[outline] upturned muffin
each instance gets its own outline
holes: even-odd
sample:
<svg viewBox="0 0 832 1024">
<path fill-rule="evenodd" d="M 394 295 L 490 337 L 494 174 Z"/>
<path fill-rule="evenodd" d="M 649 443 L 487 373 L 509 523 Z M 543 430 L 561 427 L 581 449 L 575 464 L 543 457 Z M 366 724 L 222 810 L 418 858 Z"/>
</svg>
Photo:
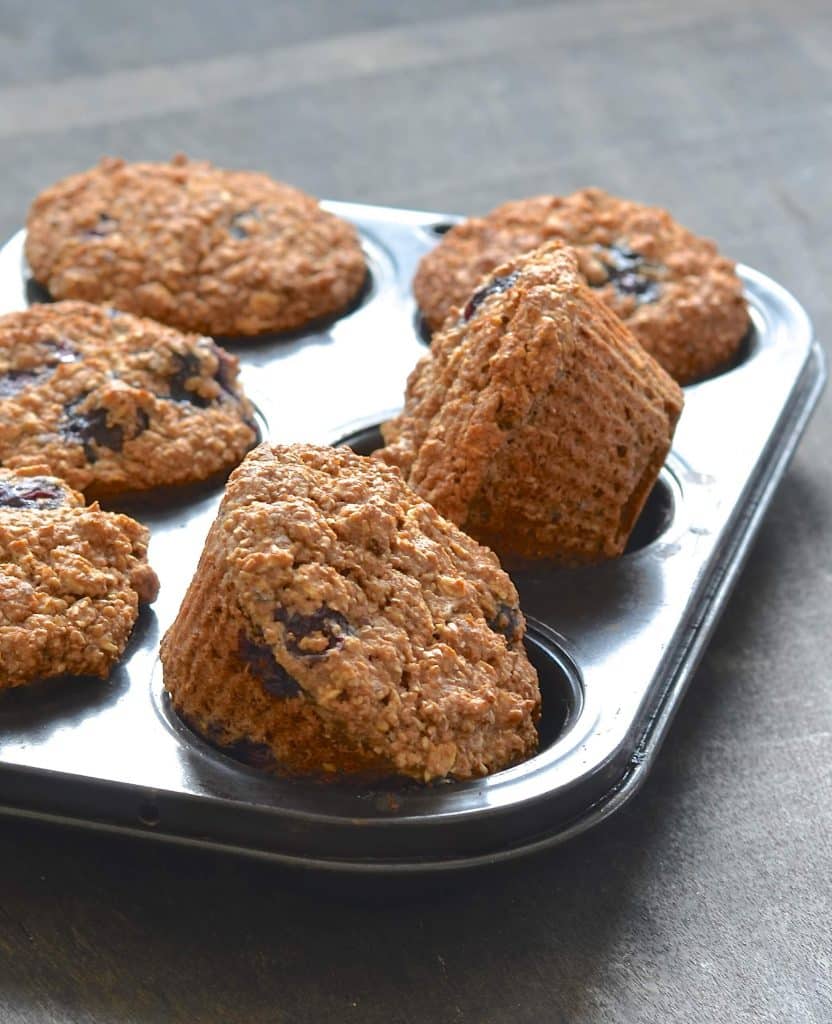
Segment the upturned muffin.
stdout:
<svg viewBox="0 0 832 1024">
<path fill-rule="evenodd" d="M 185 334 L 161 324 L 83 302 L 57 302 L 0 317 L 0 464 L 13 468 L 44 464 L 89 498 L 202 480 L 234 467 L 258 438 L 252 410 L 238 383 L 238 361 L 209 338 Z"/>
<path fill-rule="evenodd" d="M 712 241 L 698 237 L 676 222 L 666 210 L 616 198 L 597 188 L 586 188 L 564 197 L 546 195 L 504 203 L 486 216 L 463 221 L 451 228 L 420 264 L 414 282 L 414 292 L 428 327 L 435 331 L 462 307 L 479 280 L 503 263 L 554 238 L 573 246 L 583 278 L 624 322 L 642 346 L 682 385 L 724 368 L 736 355 L 750 323 L 742 286 L 732 262 L 720 255 Z"/>
<path fill-rule="evenodd" d="M 525 625 L 514 586 L 492 553 L 454 527 L 405 485 L 398 471 L 345 449 L 263 445 L 254 450 L 232 475 L 183 606 L 160 646 L 165 686 L 179 715 L 210 742 L 233 752 L 255 752 L 257 762 L 291 774 L 361 777 L 407 776 L 426 781 L 447 777 L 466 779 L 491 773 L 530 756 L 536 748 L 540 700 L 537 676 L 522 647 Z"/>
<path fill-rule="evenodd" d="M 35 279 L 56 299 L 79 299 L 106 304 L 189 331 L 219 335 L 247 336 L 302 327 L 313 320 L 343 312 L 358 296 L 367 275 L 366 265 L 357 232 L 349 223 L 323 210 L 315 198 L 261 173 L 225 170 L 177 155 L 170 163 L 131 163 L 107 157 L 91 170 L 70 176 L 42 192 L 32 204 L 27 221 L 26 256 Z"/>
<path fill-rule="evenodd" d="M 683 402 L 682 391 L 584 281 L 575 252 L 557 241 L 501 266 L 468 297 L 458 317 L 450 318 L 408 381 L 403 413 L 382 428 L 386 446 L 374 454 L 377 459 L 400 468 L 411 487 L 463 530 L 500 553 L 572 563 L 591 562 L 620 555 L 667 454 Z"/>
<path fill-rule="evenodd" d="M 0 689 L 20 686 L 38 680 L 62 675 L 107 677 L 124 650 L 137 617 L 140 603 L 151 603 L 158 593 L 158 580 L 147 562 L 148 531 L 128 516 L 104 512 L 95 504 L 85 508 L 82 496 L 48 473 L 48 468 L 35 466 L 17 473 L 0 467 Z"/>
</svg>

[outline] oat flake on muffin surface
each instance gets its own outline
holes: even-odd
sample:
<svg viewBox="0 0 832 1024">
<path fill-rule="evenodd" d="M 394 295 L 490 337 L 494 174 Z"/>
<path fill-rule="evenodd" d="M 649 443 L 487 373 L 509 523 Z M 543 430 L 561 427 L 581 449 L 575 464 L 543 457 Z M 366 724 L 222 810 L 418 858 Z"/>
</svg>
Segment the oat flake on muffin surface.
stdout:
<svg viewBox="0 0 832 1024">
<path fill-rule="evenodd" d="M 366 264 L 357 233 L 351 224 L 323 210 L 316 199 L 263 173 L 222 169 L 178 156 L 169 163 L 132 163 L 106 157 L 93 169 L 65 178 L 41 193 L 33 202 L 27 220 L 26 256 L 35 279 L 56 299 L 78 299 L 107 304 L 189 331 L 239 337 L 298 328 L 316 319 L 344 312 L 357 297 L 367 276 Z"/>
<path fill-rule="evenodd" d="M 152 321 L 88 303 L 68 301 L 39 305 L 0 317 L 0 465 L 15 468 L 44 464 L 89 497 L 198 481 L 234 467 L 258 438 L 252 410 L 237 381 L 238 361 L 206 337 L 185 334 Z"/>
<path fill-rule="evenodd" d="M 181 717 L 217 745 L 237 749 L 242 745 L 269 753 L 278 769 L 288 773 L 375 777 L 403 775 L 425 780 L 482 776 L 528 757 L 537 748 L 538 678 L 523 649 L 524 623 L 515 588 L 493 554 L 448 523 L 404 484 L 398 471 L 348 450 L 299 445 L 282 447 L 263 444 L 253 451 L 233 474 L 184 604 L 161 646 L 165 685 Z"/>
<path fill-rule="evenodd" d="M 506 202 L 485 216 L 465 220 L 451 228 L 421 262 L 414 281 L 414 292 L 428 326 L 435 331 L 462 307 L 477 281 L 500 264 L 555 238 L 575 248 L 583 277 L 623 320 L 639 342 L 679 383 L 687 384 L 725 367 L 735 356 L 749 328 L 749 315 L 734 263 L 719 254 L 714 242 L 697 236 L 676 222 L 666 210 L 611 196 L 598 188 L 585 188 L 565 197 L 546 195 Z"/>
</svg>

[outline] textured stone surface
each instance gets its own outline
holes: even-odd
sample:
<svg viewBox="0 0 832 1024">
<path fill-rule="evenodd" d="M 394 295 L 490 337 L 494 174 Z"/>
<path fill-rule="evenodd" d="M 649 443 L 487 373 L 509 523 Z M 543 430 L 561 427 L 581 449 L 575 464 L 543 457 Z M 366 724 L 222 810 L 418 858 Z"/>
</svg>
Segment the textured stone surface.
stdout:
<svg viewBox="0 0 832 1024">
<path fill-rule="evenodd" d="M 0 821 L 0 1018 L 12 1024 L 126 1021 L 318 1022 L 577 1024 L 826 1024 L 832 1017 L 830 914 L 832 699 L 830 688 L 832 565 L 830 549 L 832 402 L 823 402 L 762 528 L 746 569 L 644 791 L 608 825 L 536 860 L 433 884 L 335 883 L 243 861 L 9 821 Z M 447 2 L 400 6 L 381 0 L 334 3 L 174 3 L 148 17 L 139 5 L 6 1 L 0 23 L 0 229 L 10 234 L 37 190 L 113 151 L 135 159 L 166 159 L 179 148 L 225 165 L 258 166 L 317 195 L 476 213 L 513 196 L 596 185 L 671 209 L 681 222 L 784 283 L 805 303 L 825 339 L 832 308 L 831 188 L 832 21 L 827 0 L 798 0 L 785 8 L 771 0 L 703 0 L 694 7 L 635 0 L 622 20 L 612 0 L 557 4 Z"/>
</svg>

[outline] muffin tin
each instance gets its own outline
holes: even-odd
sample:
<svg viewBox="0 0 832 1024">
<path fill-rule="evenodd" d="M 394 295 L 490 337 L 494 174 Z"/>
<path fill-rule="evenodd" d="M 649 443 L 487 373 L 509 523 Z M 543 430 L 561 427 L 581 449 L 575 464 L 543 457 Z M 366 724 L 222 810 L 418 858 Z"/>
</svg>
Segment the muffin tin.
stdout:
<svg viewBox="0 0 832 1024">
<path fill-rule="evenodd" d="M 157 604 L 142 612 L 124 658 L 107 683 L 93 680 L 51 681 L 0 694 L 0 810 L 7 814 L 59 821 L 323 868 L 393 872 L 447 869 L 494 862 L 557 843 L 607 818 L 638 789 L 653 761 L 825 382 L 825 363 L 805 312 L 783 288 L 751 268 L 739 267 L 754 323 L 737 366 L 686 390 L 686 403 L 673 448 L 623 558 L 598 566 L 576 569 L 508 564 L 528 620 L 527 649 L 540 674 L 543 703 L 540 751 L 525 763 L 476 782 L 372 786 L 268 776 L 213 749 L 180 722 L 165 699 L 158 656 L 159 640 L 178 610 L 221 496 L 221 483 L 114 501 L 109 507 L 134 515 L 151 529 L 150 560 L 161 580 Z M 331 202 L 325 207 L 355 223 L 361 232 L 371 274 L 359 304 L 342 318 L 300 333 L 227 344 L 241 359 L 241 380 L 256 405 L 263 438 L 275 442 L 348 443 L 366 453 L 379 444 L 378 425 L 400 406 L 408 373 L 425 349 L 409 285 L 416 265 L 455 219 L 444 215 Z M 0 313 L 22 308 L 40 296 L 25 276 L 22 231 L 0 251 Z"/>
</svg>

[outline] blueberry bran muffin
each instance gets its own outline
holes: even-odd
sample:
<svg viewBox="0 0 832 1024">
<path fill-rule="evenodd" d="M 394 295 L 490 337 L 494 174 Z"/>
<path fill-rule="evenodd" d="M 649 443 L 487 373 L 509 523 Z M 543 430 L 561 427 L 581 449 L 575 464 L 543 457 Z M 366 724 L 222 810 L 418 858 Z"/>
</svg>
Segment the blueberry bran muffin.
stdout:
<svg viewBox="0 0 832 1024">
<path fill-rule="evenodd" d="M 492 554 L 443 519 L 404 484 L 398 471 L 343 448 L 261 445 L 233 473 L 181 611 L 160 646 L 165 686 L 179 715 L 216 745 L 258 752 L 285 773 L 373 778 L 400 775 L 425 780 L 482 776 L 530 756 L 536 748 L 540 698 L 536 673 L 522 646 L 525 625 L 514 586 Z"/>
<path fill-rule="evenodd" d="M 403 413 L 381 428 L 386 444 L 374 457 L 400 468 L 411 487 L 461 528 L 503 555 L 554 559 L 568 563 L 592 562 L 620 555 L 667 454 L 683 401 L 681 389 L 635 341 L 624 325 L 584 282 L 575 252 L 557 240 L 501 266 L 469 297 L 458 320 L 449 320 L 409 378 Z"/>
<path fill-rule="evenodd" d="M 20 686 L 41 679 L 62 675 L 106 677 L 123 652 L 137 617 L 140 603 L 151 603 L 158 593 L 158 580 L 147 562 L 148 530 L 127 516 L 102 511 L 97 504 L 85 508 L 83 498 L 41 465 L 16 472 L 0 468 L 0 689 Z"/>
<path fill-rule="evenodd" d="M 26 256 L 35 279 L 56 299 L 81 299 L 114 306 L 185 330 L 215 335 L 246 336 L 297 328 L 319 318 L 343 312 L 359 294 L 368 273 L 357 233 L 350 224 L 322 210 L 317 201 L 299 190 L 256 172 L 224 170 L 179 156 L 170 163 L 133 163 L 105 157 L 95 168 L 63 179 L 37 196 L 27 218 Z"/>
<path fill-rule="evenodd" d="M 734 263 L 721 256 L 713 242 L 696 236 L 676 222 L 667 211 L 611 196 L 598 188 L 586 188 L 565 197 L 541 196 L 504 203 L 483 218 L 473 218 L 455 225 L 422 260 L 414 280 L 414 292 L 428 327 L 434 331 L 464 305 L 479 279 L 503 263 L 554 238 L 564 241 L 575 249 L 584 278 L 627 325 L 638 341 L 681 384 L 691 383 L 725 366 L 734 358 L 749 328 L 749 316 Z"/>
<path fill-rule="evenodd" d="M 88 497 L 200 480 L 234 467 L 258 438 L 252 408 L 237 383 L 238 362 L 208 338 L 184 334 L 155 322 L 86 303 L 70 301 L 41 305 L 0 317 L 0 464 L 13 468 L 44 464 Z"/>
</svg>

